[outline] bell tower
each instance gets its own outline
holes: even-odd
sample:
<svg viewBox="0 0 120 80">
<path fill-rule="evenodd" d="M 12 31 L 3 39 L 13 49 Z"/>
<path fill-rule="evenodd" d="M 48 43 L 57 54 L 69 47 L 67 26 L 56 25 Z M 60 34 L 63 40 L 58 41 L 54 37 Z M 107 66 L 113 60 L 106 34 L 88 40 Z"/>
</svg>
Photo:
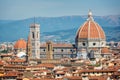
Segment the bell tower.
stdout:
<svg viewBox="0 0 120 80">
<path fill-rule="evenodd" d="M 53 45 L 51 41 L 48 41 L 46 44 L 46 58 L 49 59 L 53 59 Z"/>
<path fill-rule="evenodd" d="M 35 58 L 39 59 L 40 57 L 40 25 L 35 23 L 35 20 L 34 23 L 30 25 L 30 35 L 32 47 L 32 51 L 31 58 L 35 59 Z"/>
<path fill-rule="evenodd" d="M 30 57 L 31 59 L 32 49 L 31 40 L 29 39 L 31 39 L 29 34 L 27 42 L 27 46 L 26 53 L 27 51 L 26 61 L 29 61 Z"/>
</svg>

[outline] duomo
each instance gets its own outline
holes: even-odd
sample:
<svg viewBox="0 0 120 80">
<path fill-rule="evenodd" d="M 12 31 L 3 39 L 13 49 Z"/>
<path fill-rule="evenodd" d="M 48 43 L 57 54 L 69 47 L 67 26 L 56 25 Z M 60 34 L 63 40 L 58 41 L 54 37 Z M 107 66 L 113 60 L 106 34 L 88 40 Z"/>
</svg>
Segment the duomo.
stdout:
<svg viewBox="0 0 120 80">
<path fill-rule="evenodd" d="M 86 20 L 78 29 L 75 36 L 75 44 L 65 43 L 57 43 L 50 41 L 45 42 L 47 43 L 40 43 L 40 25 L 35 23 L 34 23 L 30 25 L 30 29 L 29 33 L 28 40 L 26 41 L 23 39 L 18 40 L 15 44 L 14 46 L 14 50 L 15 54 L 21 56 L 26 55 L 31 59 L 56 59 L 69 58 L 86 59 L 99 59 L 103 57 L 108 57 L 112 54 L 109 54 L 109 50 L 106 46 L 106 38 L 105 33 L 101 26 L 96 22 L 95 21 L 92 15 L 92 13 L 90 10 L 88 13 L 88 18 Z"/>
</svg>

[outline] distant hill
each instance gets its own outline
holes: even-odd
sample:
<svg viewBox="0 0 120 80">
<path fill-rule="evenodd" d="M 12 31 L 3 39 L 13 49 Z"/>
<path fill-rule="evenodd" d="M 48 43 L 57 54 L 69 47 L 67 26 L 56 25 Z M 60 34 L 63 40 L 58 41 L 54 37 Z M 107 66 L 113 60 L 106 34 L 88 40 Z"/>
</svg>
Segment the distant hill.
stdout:
<svg viewBox="0 0 120 80">
<path fill-rule="evenodd" d="M 75 40 L 73 40 L 75 36 L 77 30 L 80 26 L 81 25 L 85 22 L 87 18 L 88 17 L 84 15 L 82 16 L 71 16 L 55 17 L 37 17 L 35 20 L 35 22 L 40 24 L 41 37 L 41 41 L 44 41 L 48 39 L 49 38 L 54 36 L 53 40 L 54 39 L 56 41 L 60 40 L 61 41 L 69 41 L 73 42 Z M 27 18 L 29 19 L 17 20 L 0 20 L 0 42 L 7 41 L 15 41 L 19 39 L 19 38 L 23 38 L 27 39 L 27 38 L 29 31 L 29 25 L 34 22 L 34 18 Z M 120 30 L 119 32 L 120 28 L 120 15 L 112 15 L 110 16 L 94 16 L 94 20 L 104 28 L 102 29 L 104 29 L 107 36 L 107 40 L 109 41 L 111 40 L 120 41 Z"/>
<path fill-rule="evenodd" d="M 69 42 L 74 43 L 76 34 L 78 28 L 73 28 L 75 29 L 61 30 L 53 32 L 45 32 L 41 34 L 41 38 L 42 36 L 41 41 L 45 41 L 50 40 L 58 42 L 57 41 L 61 42 L 59 41 L 64 42 Z M 116 27 L 103 27 L 104 30 L 107 38 L 107 41 L 120 41 L 120 26 Z"/>
</svg>

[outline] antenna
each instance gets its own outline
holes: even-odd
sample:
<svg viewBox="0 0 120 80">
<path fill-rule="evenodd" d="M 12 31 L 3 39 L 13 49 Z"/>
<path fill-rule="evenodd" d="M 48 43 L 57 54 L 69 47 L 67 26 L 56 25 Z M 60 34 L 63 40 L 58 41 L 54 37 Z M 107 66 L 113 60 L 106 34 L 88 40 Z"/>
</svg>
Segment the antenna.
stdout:
<svg viewBox="0 0 120 80">
<path fill-rule="evenodd" d="M 33 22 L 35 28 L 35 15 L 34 17 L 34 24 Z"/>
<path fill-rule="evenodd" d="M 34 25 L 35 23 L 35 15 L 34 17 Z"/>
</svg>

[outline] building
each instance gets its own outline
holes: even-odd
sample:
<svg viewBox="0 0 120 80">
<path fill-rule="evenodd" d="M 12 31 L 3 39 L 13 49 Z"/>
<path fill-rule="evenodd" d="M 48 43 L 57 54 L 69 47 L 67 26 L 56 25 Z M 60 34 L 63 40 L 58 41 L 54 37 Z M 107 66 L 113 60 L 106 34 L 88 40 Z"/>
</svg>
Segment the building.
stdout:
<svg viewBox="0 0 120 80">
<path fill-rule="evenodd" d="M 20 39 L 15 43 L 14 48 L 15 54 L 19 54 L 17 53 L 22 52 L 26 53 L 26 41 L 24 39 Z"/>
<path fill-rule="evenodd" d="M 101 57 L 101 53 L 103 50 L 101 49 L 105 49 L 106 45 L 106 37 L 104 32 L 100 25 L 96 22 L 94 20 L 92 16 L 92 12 L 90 11 L 89 10 L 87 22 L 86 20 L 83 25 L 79 27 L 79 28 L 76 34 L 75 40 L 75 44 L 67 43 L 56 43 L 49 41 L 45 43 L 41 43 L 41 46 L 40 43 L 40 25 L 35 23 L 30 25 L 30 34 L 29 38 L 31 39 L 28 40 L 27 47 L 27 51 L 30 57 L 36 59 L 36 58 L 39 59 L 39 58 L 44 59 L 44 58 L 51 59 L 58 59 L 66 57 L 69 58 L 73 57 L 72 58 L 77 56 L 77 58 L 85 58 L 83 59 L 92 58 L 101 58 L 102 56 Z"/>
<path fill-rule="evenodd" d="M 98 58 L 102 57 L 101 56 L 101 49 L 106 46 L 106 39 L 105 34 L 103 30 L 98 23 L 95 22 L 92 16 L 92 12 L 90 11 L 89 10 L 88 17 L 87 22 L 86 20 L 82 26 L 81 25 L 76 34 L 75 42 L 77 49 L 77 55 L 79 55 L 79 59 L 82 55 L 84 58 L 95 58 L 93 57 Z M 82 53 L 82 52 L 84 48 L 84 53 Z"/>
<path fill-rule="evenodd" d="M 32 47 L 32 52 L 31 56 L 32 58 L 36 58 L 39 59 L 40 57 L 40 26 L 41 25 L 37 24 L 34 23 L 30 25 L 30 35 Z"/>
<path fill-rule="evenodd" d="M 93 20 L 91 10 L 88 15 L 88 20 L 79 28 L 75 38 L 76 43 L 75 45 L 70 43 L 55 43 L 51 41 L 49 41 L 40 45 L 39 29 L 40 29 L 38 24 L 32 24 L 30 27 L 30 34 L 28 38 L 27 45 L 25 41 L 26 40 L 21 39 L 16 42 L 14 47 L 15 49 L 15 53 L 17 54 L 10 53 L 4 54 L 0 54 L 0 80 L 119 80 L 120 78 L 120 51 L 115 52 L 117 51 L 116 50 L 119 50 L 120 44 L 119 42 L 115 48 L 114 46 L 112 50 L 116 51 L 112 51 L 112 54 L 110 54 L 111 50 L 108 49 L 110 48 L 105 46 L 105 44 L 106 44 L 104 31 L 102 29 L 97 23 Z M 20 57 L 21 55 L 25 55 L 26 57 L 25 59 Z M 92 58 L 93 59 L 92 60 L 86 59 L 88 58 Z M 99 58 L 99 59 L 94 60 L 93 58 Z M 76 57 L 77 52 L 77 58 L 73 58 Z"/>
<path fill-rule="evenodd" d="M 26 49 L 27 53 L 26 51 L 27 56 L 26 54 L 26 60 L 30 60 L 32 53 L 32 47 L 30 35 L 28 37 L 27 44 L 26 48 L 27 47 Z"/>
<path fill-rule="evenodd" d="M 43 43 L 41 43 L 41 44 L 40 48 L 41 46 L 40 50 L 41 54 L 40 55 L 41 58 L 56 59 L 59 59 L 67 57 L 67 58 L 76 57 L 76 51 L 74 45 L 73 45 L 69 43 L 56 43 L 48 41 L 49 42 Z"/>
</svg>

